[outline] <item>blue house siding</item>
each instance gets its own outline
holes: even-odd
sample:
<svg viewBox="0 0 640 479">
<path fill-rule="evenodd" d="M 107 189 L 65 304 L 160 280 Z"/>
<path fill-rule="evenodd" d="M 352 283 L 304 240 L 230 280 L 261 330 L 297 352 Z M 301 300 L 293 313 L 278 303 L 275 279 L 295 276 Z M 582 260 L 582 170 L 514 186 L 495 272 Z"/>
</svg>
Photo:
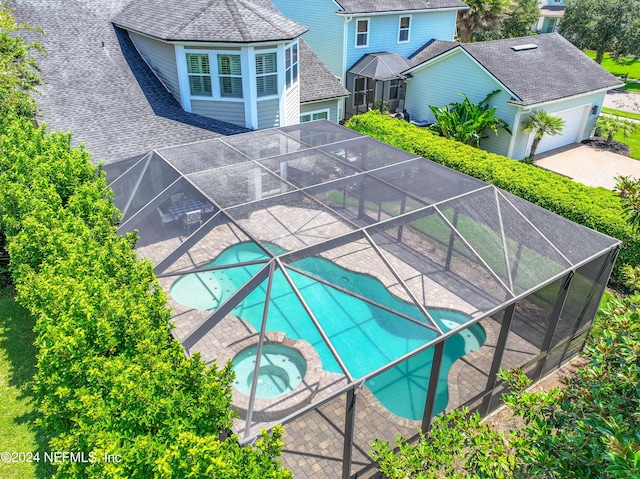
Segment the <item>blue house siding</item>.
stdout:
<svg viewBox="0 0 640 479">
<path fill-rule="evenodd" d="M 279 98 L 274 98 L 269 100 L 257 101 L 258 129 L 263 129 L 281 126 L 280 121 Z"/>
<path fill-rule="evenodd" d="M 412 119 L 435 122 L 435 118 L 428 105 L 441 107 L 454 102 L 459 102 L 463 100 L 463 94 L 468 96 L 470 100 L 477 103 L 481 101 L 491 92 L 498 89 L 503 90 L 491 98 L 490 105 L 497 107 L 496 115 L 507 123 L 512 131 L 518 107 L 507 102 L 512 96 L 506 91 L 476 63 L 462 51 L 456 51 L 412 73 L 413 77 L 409 82 L 406 95 L 405 107 L 410 114 Z M 482 142 L 482 147 L 487 150 L 505 155 L 507 154 L 511 137 L 506 131 L 501 130 L 496 138 L 493 134 Z"/>
<path fill-rule="evenodd" d="M 192 112 L 196 114 L 241 126 L 246 128 L 245 119 L 245 106 L 243 101 L 217 101 L 192 99 L 191 104 Z"/>
<path fill-rule="evenodd" d="M 457 11 L 436 11 L 419 13 L 379 15 L 368 17 L 354 17 L 347 25 L 347 31 L 346 46 L 347 50 L 346 65 L 347 69 L 354 65 L 366 53 L 391 52 L 407 57 L 415 52 L 431 39 L 451 41 L 454 36 Z M 355 32 L 357 19 L 369 18 L 369 42 L 368 47 L 355 47 Z M 411 15 L 410 38 L 409 42 L 403 43 L 398 43 L 399 20 L 401 16 Z"/>
<path fill-rule="evenodd" d="M 155 74 L 176 99 L 179 103 L 181 101 L 179 81 L 174 46 L 145 36 L 130 32 L 129 35 L 134 45 L 145 61 L 151 68 Z"/>
<path fill-rule="evenodd" d="M 339 121 L 338 116 L 338 104 L 341 100 L 332 99 L 323 101 L 313 102 L 304 103 L 300 105 L 300 115 L 306 114 L 310 114 L 316 112 L 320 112 L 325 110 L 329 110 L 329 115 L 328 120 L 336 124 Z"/>
<path fill-rule="evenodd" d="M 273 4 L 278 8 L 283 15 L 309 28 L 303 37 L 332 73 L 341 79 L 343 75 L 344 35 L 344 18 L 336 14 L 339 9 L 338 5 L 332 0 L 314 0 L 301 6 L 300 0 L 272 0 Z"/>
</svg>

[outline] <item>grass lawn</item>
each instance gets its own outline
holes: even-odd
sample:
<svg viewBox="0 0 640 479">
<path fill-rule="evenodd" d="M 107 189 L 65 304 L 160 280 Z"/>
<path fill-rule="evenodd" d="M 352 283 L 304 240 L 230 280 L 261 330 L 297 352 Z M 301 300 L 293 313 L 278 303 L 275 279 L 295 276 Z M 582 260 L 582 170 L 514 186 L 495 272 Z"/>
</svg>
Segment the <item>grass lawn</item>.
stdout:
<svg viewBox="0 0 640 479">
<path fill-rule="evenodd" d="M 640 120 L 640 114 L 638 113 L 629 112 L 620 110 L 603 107 L 601 111 L 606 114 L 623 117 L 623 118 L 627 118 L 631 119 Z"/>
<path fill-rule="evenodd" d="M 640 92 L 640 83 L 635 81 L 630 81 L 626 82 L 625 86 L 620 88 L 620 90 L 630 91 L 635 92 Z"/>
<path fill-rule="evenodd" d="M 37 415 L 35 401 L 29 390 L 29 384 L 35 374 L 36 350 L 33 344 L 35 336 L 33 332 L 34 321 L 28 313 L 14 302 L 10 290 L 2 289 L 0 295 L 0 452 L 42 452 L 48 450 L 46 437 L 32 424 Z M 54 472 L 52 465 L 42 462 L 25 462 L 11 463 L 0 461 L 0 479 L 17 479 L 50 478 Z"/>
<path fill-rule="evenodd" d="M 617 62 L 610 57 L 608 53 L 605 53 L 601 65 L 605 69 L 615 75 L 628 75 L 629 78 L 640 79 L 640 59 L 636 60 L 629 58 L 622 58 Z M 592 59 L 595 59 L 595 51 L 590 51 L 588 50 L 584 53 Z"/>
<path fill-rule="evenodd" d="M 621 133 L 614 135 L 614 140 L 625 144 L 630 147 L 630 157 L 640 161 L 640 125 L 635 132 L 629 135 L 625 138 Z"/>
</svg>

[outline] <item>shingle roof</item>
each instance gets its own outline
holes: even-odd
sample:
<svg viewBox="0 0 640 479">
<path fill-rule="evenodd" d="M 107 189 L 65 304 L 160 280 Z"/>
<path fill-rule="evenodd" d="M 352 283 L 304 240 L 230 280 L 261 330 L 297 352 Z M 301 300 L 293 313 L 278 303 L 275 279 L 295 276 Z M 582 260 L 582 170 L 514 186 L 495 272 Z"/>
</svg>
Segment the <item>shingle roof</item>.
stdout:
<svg viewBox="0 0 640 479">
<path fill-rule="evenodd" d="M 477 61 L 492 75 L 514 94 L 518 97 L 514 102 L 525 106 L 552 101 L 618 86 L 622 83 L 557 33 L 468 44 L 436 41 L 428 44 L 424 50 L 416 54 L 413 59 L 417 63 L 423 63 L 453 48 L 461 48 Z M 534 44 L 536 48 L 514 51 L 511 46 Z"/>
<path fill-rule="evenodd" d="M 566 5 L 545 5 L 540 8 L 541 11 L 563 11 L 566 9 Z"/>
<path fill-rule="evenodd" d="M 345 14 L 372 13 L 408 11 L 425 10 L 433 10 L 447 8 L 454 8 L 465 9 L 469 7 L 460 0 L 335 0 L 343 10 L 338 12 Z"/>
<path fill-rule="evenodd" d="M 382 53 L 375 53 L 365 55 L 348 70 L 348 73 L 352 73 L 361 76 L 383 81 L 401 78 L 405 78 L 402 72 L 413 66 L 413 62 L 404 58 L 396 53 L 391 53 L 386 52 Z"/>
<path fill-rule="evenodd" d="M 329 70 L 304 40 L 300 38 L 300 102 L 302 103 L 327 99 L 342 97 L 349 95 L 348 91 L 341 83 Z"/>
<path fill-rule="evenodd" d="M 414 65 L 417 65 L 425 62 L 460 45 L 460 43 L 440 40 L 431 40 L 408 58 L 413 61 Z"/>
<path fill-rule="evenodd" d="M 113 19 L 113 23 L 125 29 L 134 31 L 167 41 L 191 41 L 237 43 L 285 40 L 296 38 L 306 32 L 307 28 L 283 16 L 272 4 L 269 0 L 200 0 L 178 1 L 156 0 L 134 0 Z"/>
<path fill-rule="evenodd" d="M 110 20 L 120 7 L 115 2 L 88 2 L 84 0 L 66 0 L 62 2 L 47 2 L 47 8 L 43 8 L 41 0 L 22 0 L 16 3 L 15 14 L 17 19 L 43 28 L 47 35 L 37 39 L 47 48 L 48 54 L 38 59 L 44 82 L 39 88 L 41 94 L 36 96 L 39 111 L 38 122 L 46 122 L 48 131 L 73 131 L 72 145 L 83 142 L 91 153 L 93 162 L 103 161 L 109 163 L 144 154 L 159 145 L 166 146 L 204 140 L 247 131 L 247 129 L 224 122 L 185 112 L 152 72 L 139 54 L 126 33 L 112 27 Z M 127 0 L 117 0 L 121 5 Z"/>
</svg>

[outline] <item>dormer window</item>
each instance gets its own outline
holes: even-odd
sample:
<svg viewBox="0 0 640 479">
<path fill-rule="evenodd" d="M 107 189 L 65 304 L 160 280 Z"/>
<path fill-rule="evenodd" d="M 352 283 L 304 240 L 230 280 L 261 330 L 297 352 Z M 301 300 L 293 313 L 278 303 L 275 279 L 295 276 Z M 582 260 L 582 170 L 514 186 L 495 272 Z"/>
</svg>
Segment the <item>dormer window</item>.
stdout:
<svg viewBox="0 0 640 479">
<path fill-rule="evenodd" d="M 369 19 L 359 19 L 356 23 L 356 47 L 368 47 L 369 27 Z"/>
<path fill-rule="evenodd" d="M 399 24 L 398 43 L 405 43 L 409 42 L 410 38 L 410 30 L 411 16 L 401 16 L 399 19 Z"/>
</svg>

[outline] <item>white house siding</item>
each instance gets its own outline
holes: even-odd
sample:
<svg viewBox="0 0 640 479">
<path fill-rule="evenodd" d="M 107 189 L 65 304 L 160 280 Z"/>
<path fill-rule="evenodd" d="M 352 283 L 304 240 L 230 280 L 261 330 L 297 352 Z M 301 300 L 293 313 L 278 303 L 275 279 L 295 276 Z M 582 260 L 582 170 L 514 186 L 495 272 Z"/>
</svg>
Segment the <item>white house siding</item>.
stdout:
<svg viewBox="0 0 640 479">
<path fill-rule="evenodd" d="M 301 109 L 300 105 L 299 82 L 297 84 L 293 85 L 290 89 L 285 91 L 285 117 L 286 115 L 285 124 L 288 125 L 296 124 L 299 122 L 299 118 Z"/>
<path fill-rule="evenodd" d="M 348 69 L 352 66 L 364 55 L 368 53 L 387 52 L 397 53 L 402 56 L 407 57 L 414 53 L 432 39 L 452 41 L 454 36 L 457 15 L 457 11 L 436 11 L 424 13 L 377 15 L 369 17 L 369 47 L 355 47 L 355 30 L 358 17 L 354 17 L 352 21 L 348 23 L 346 68 Z M 399 23 L 399 17 L 411 15 L 410 34 L 410 41 L 406 43 L 397 43 Z"/>
<path fill-rule="evenodd" d="M 546 104 L 544 104 L 532 110 L 544 110 L 550 113 L 555 113 L 580 107 L 588 108 L 586 120 L 579 137 L 579 141 L 589 138 L 596 125 L 597 119 L 603 103 L 606 92 L 596 92 L 565 100 Z M 522 159 L 528 155 L 529 138 L 531 134 L 522 131 L 522 125 L 529 117 L 530 111 L 521 115 L 521 124 L 518 130 L 512 158 L 517 159 Z M 591 110 L 596 105 L 598 114 L 592 114 Z"/>
<path fill-rule="evenodd" d="M 145 60 L 150 66 L 156 75 L 176 99 L 179 103 L 181 101 L 178 74 L 175 55 L 174 46 L 170 44 L 164 43 L 144 36 L 129 32 L 130 37 L 136 48 Z"/>
<path fill-rule="evenodd" d="M 280 126 L 279 105 L 279 101 L 278 97 L 273 99 L 265 100 L 257 102 L 258 125 L 258 129 L 271 128 Z"/>
<path fill-rule="evenodd" d="M 412 72 L 413 78 L 409 81 L 406 92 L 405 107 L 413 120 L 435 122 L 435 118 L 428 105 L 442 107 L 450 103 L 462 101 L 464 97 L 460 94 L 466 94 L 472 102 L 478 103 L 483 100 L 488 94 L 497 89 L 503 90 L 491 98 L 489 105 L 497 107 L 496 116 L 504 120 L 513 129 L 517 108 L 506 102 L 512 97 L 476 63 L 462 51 L 457 51 L 420 69 Z M 493 136 L 484 140 L 482 144 L 483 148 L 500 154 L 507 154 L 509 143 L 511 139 L 509 134 L 501 130 L 498 137 Z"/>
<path fill-rule="evenodd" d="M 314 102 L 304 103 L 300 104 L 300 115 L 313 112 L 329 109 L 329 121 L 336 123 L 339 121 L 338 116 L 338 107 L 337 102 L 343 100 L 329 100 Z"/>
<path fill-rule="evenodd" d="M 192 99 L 191 103 L 192 113 L 226 122 L 240 126 L 246 126 L 245 121 L 244 102 L 240 101 L 216 101 Z"/>
<path fill-rule="evenodd" d="M 341 79 L 343 75 L 343 53 L 344 21 L 343 17 L 336 14 L 339 6 L 332 0 L 314 0 L 301 5 L 300 0 L 272 0 L 273 4 L 278 8 L 283 15 L 309 28 L 303 37 L 318 56 L 322 60 L 332 73 Z"/>
</svg>

